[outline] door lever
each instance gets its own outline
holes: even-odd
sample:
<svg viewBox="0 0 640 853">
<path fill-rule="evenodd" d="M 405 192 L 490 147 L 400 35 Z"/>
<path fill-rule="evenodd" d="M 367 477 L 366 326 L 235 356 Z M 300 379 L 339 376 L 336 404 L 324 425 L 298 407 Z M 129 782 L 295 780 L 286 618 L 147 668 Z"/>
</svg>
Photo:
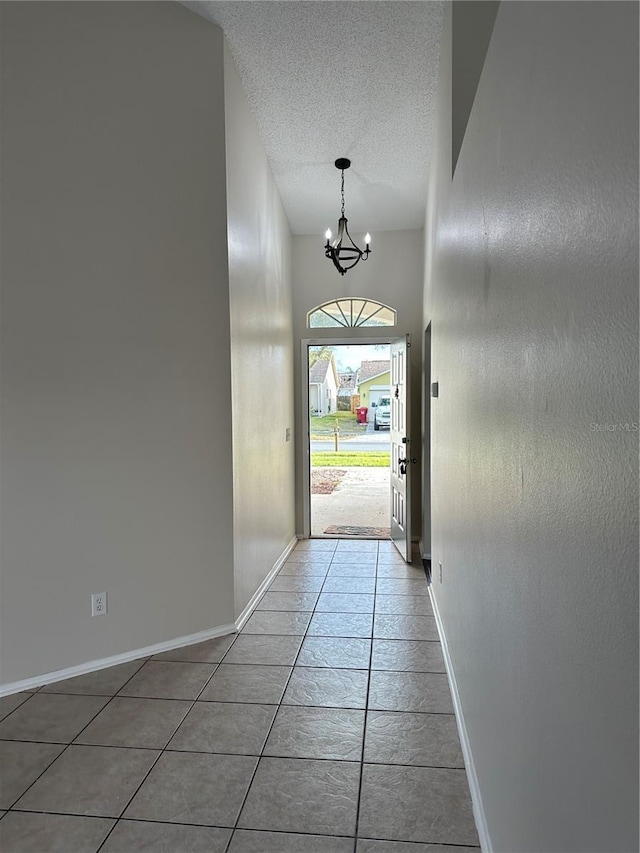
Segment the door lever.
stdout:
<svg viewBox="0 0 640 853">
<path fill-rule="evenodd" d="M 406 468 L 408 463 L 416 464 L 418 460 L 414 457 L 410 458 L 399 458 L 398 463 L 399 461 L 399 470 L 401 475 L 406 475 Z"/>
</svg>

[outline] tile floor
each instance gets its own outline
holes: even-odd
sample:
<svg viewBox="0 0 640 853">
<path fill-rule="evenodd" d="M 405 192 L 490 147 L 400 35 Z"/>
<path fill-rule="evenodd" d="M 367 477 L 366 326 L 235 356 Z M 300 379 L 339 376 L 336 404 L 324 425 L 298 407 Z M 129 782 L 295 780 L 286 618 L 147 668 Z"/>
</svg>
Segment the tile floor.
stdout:
<svg viewBox="0 0 640 853">
<path fill-rule="evenodd" d="M 143 850 L 175 853 L 480 853 L 440 644 L 422 567 L 404 565 L 388 541 L 310 540 L 298 544 L 240 633 L 0 699 L 0 849 L 5 853 L 96 853 L 132 853 Z"/>
</svg>

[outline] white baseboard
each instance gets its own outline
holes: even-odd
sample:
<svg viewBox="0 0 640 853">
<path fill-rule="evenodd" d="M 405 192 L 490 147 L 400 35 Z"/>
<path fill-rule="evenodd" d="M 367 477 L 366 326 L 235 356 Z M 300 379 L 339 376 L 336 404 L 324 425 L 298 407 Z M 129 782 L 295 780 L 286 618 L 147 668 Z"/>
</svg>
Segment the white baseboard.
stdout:
<svg viewBox="0 0 640 853">
<path fill-rule="evenodd" d="M 165 641 L 152 645 L 105 658 L 90 661 L 74 666 L 8 684 L 0 685 L 0 697 L 37 688 L 44 685 L 49 684 L 103 669 L 116 665 L 152 655 L 201 642 L 236 632 L 235 624 L 225 624 L 225 625 Z"/>
<path fill-rule="evenodd" d="M 234 624 L 227 624 L 170 640 L 105 658 L 89 661 L 85 663 L 7 684 L 0 685 L 0 697 L 36 688 L 134 660 L 202 642 L 239 631 L 248 618 L 271 581 L 299 540 L 295 536 L 288 544 L 259 588 Z"/>
<path fill-rule="evenodd" d="M 240 631 L 252 613 L 264 593 L 277 573 L 280 569 L 299 540 L 299 537 L 295 536 L 287 545 L 278 559 L 235 622 L 235 627 L 236 631 Z"/>
<path fill-rule="evenodd" d="M 429 593 L 440 639 L 451 691 L 454 710 L 458 728 L 472 802 L 474 816 L 479 837 L 482 853 L 494 853 L 489 834 L 472 753 L 461 705 L 456 681 L 443 624 L 440 616 L 436 599 L 430 586 Z"/>
</svg>

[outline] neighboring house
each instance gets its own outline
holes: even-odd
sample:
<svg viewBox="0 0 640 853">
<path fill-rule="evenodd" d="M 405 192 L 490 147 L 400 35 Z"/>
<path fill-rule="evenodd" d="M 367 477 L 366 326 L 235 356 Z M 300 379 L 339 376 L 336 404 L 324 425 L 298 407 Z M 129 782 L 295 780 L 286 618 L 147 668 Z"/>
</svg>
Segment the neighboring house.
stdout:
<svg viewBox="0 0 640 853">
<path fill-rule="evenodd" d="M 347 411 L 356 403 L 352 402 L 352 398 L 357 396 L 357 373 L 351 371 L 347 372 L 342 372 L 338 373 L 339 386 L 338 389 L 338 407 Z"/>
<path fill-rule="evenodd" d="M 330 359 L 322 358 L 317 360 L 311 367 L 309 373 L 309 406 L 311 414 L 321 416 L 337 411 L 337 400 L 339 381 L 333 354 Z"/>
<path fill-rule="evenodd" d="M 373 360 L 363 361 L 358 372 L 358 392 L 360 396 L 360 405 L 368 407 L 367 420 L 373 422 L 372 408 L 381 396 L 390 394 L 390 360 L 385 360 Z"/>
</svg>

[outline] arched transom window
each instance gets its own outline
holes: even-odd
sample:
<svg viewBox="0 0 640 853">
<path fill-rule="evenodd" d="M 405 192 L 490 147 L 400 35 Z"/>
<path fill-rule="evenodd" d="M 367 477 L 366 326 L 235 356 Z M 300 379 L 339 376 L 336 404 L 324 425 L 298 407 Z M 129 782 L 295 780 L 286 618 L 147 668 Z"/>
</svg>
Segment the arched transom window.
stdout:
<svg viewBox="0 0 640 853">
<path fill-rule="evenodd" d="M 371 327 L 396 326 L 396 311 L 385 304 L 362 298 L 345 298 L 325 303 L 314 308 L 307 315 L 307 328 L 344 327 Z"/>
</svg>

